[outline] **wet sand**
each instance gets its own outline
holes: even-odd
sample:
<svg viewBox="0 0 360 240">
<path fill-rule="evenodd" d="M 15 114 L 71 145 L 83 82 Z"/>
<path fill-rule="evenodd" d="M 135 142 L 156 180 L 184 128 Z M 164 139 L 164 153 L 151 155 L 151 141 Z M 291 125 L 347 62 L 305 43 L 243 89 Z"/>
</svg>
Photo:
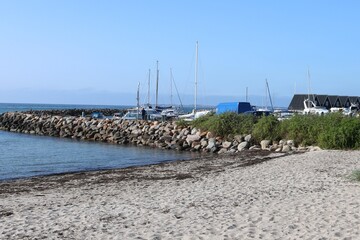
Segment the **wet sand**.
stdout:
<svg viewBox="0 0 360 240">
<path fill-rule="evenodd" d="M 351 181 L 348 177 L 354 169 L 360 169 L 360 151 L 319 151 L 300 154 L 276 154 L 264 151 L 258 152 L 249 151 L 235 156 L 204 156 L 200 159 L 173 162 L 141 167 L 113 170 L 64 174 L 6 182 L 0 182 L 0 239 L 360 239 L 360 183 Z"/>
</svg>

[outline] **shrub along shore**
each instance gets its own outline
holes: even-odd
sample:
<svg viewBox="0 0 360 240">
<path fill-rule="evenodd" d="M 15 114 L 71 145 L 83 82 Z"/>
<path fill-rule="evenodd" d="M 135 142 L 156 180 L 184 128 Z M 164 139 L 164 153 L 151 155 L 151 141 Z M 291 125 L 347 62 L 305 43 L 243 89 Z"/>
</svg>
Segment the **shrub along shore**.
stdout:
<svg viewBox="0 0 360 240">
<path fill-rule="evenodd" d="M 282 139 L 292 139 L 295 146 L 318 146 L 324 149 L 359 149 L 360 145 L 360 118 L 347 116 L 340 113 L 333 113 L 322 116 L 316 115 L 302 115 L 298 114 L 287 120 L 280 121 L 274 116 L 255 118 L 251 116 L 241 115 L 230 113 L 219 115 L 210 115 L 201 119 L 197 119 L 193 124 L 193 126 L 212 132 L 217 135 L 224 136 L 228 134 L 251 133 L 257 143 L 264 139 L 274 142 L 280 141 Z"/>
<path fill-rule="evenodd" d="M 282 152 L 314 150 L 319 148 L 314 146 L 330 149 L 353 149 L 359 147 L 360 139 L 360 120 L 356 118 L 351 118 L 336 114 L 324 116 L 310 116 L 296 115 L 291 120 L 279 121 L 273 116 L 257 118 L 250 116 L 227 113 L 219 115 L 209 115 L 198 119 L 192 122 L 176 121 L 171 122 L 129 121 L 114 119 L 93 119 L 89 117 L 67 116 L 54 115 L 50 112 L 44 111 L 40 114 L 36 113 L 11 112 L 0 114 L 0 129 L 13 132 L 69 138 L 84 140 L 107 142 L 117 144 L 131 144 L 168 149 L 221 153 L 234 153 L 248 149 L 261 149 Z"/>
</svg>

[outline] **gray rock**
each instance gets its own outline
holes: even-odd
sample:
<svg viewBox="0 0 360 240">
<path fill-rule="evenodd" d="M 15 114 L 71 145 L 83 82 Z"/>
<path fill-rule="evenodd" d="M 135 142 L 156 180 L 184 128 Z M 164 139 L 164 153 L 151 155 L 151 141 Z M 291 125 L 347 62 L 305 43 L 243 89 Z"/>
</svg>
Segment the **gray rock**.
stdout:
<svg viewBox="0 0 360 240">
<path fill-rule="evenodd" d="M 199 143 L 197 146 L 196 144 L 193 148 L 193 149 L 198 150 L 202 147 L 201 146 Z"/>
<path fill-rule="evenodd" d="M 270 140 L 262 140 L 260 143 L 262 151 L 263 150 L 268 149 L 270 144 Z"/>
<path fill-rule="evenodd" d="M 261 150 L 261 146 L 257 145 L 252 145 L 254 146 L 250 146 L 249 149 L 250 150 Z"/>
<path fill-rule="evenodd" d="M 225 148 L 221 148 L 218 152 L 218 154 L 222 154 L 227 153 L 227 149 Z"/>
<path fill-rule="evenodd" d="M 246 135 L 244 139 L 246 142 L 251 142 L 252 138 L 252 135 L 250 134 L 248 135 Z"/>
<path fill-rule="evenodd" d="M 210 138 L 208 141 L 208 144 L 206 148 L 209 149 L 211 149 L 216 146 L 216 140 L 214 138 Z"/>
<path fill-rule="evenodd" d="M 132 131 L 131 134 L 137 136 L 141 135 L 141 130 L 140 129 L 136 129 Z"/>
<path fill-rule="evenodd" d="M 186 140 L 189 145 L 194 141 L 198 141 L 200 138 L 200 136 L 196 134 L 192 135 L 187 135 Z"/>
<path fill-rule="evenodd" d="M 230 141 L 230 142 L 234 140 L 234 135 L 232 134 L 228 134 L 225 139 L 227 140 L 225 141 Z"/>
<path fill-rule="evenodd" d="M 287 140 L 287 143 L 286 141 L 287 145 L 292 146 L 294 146 L 294 140 Z"/>
<path fill-rule="evenodd" d="M 209 138 L 214 138 L 215 137 L 214 134 L 213 134 L 210 132 L 209 131 L 206 135 L 206 138 L 211 139 Z"/>
<path fill-rule="evenodd" d="M 316 146 L 312 146 L 308 147 L 308 150 L 311 151 L 321 151 L 322 149 L 320 147 Z"/>
<path fill-rule="evenodd" d="M 204 139 L 202 139 L 200 143 L 202 148 L 206 147 L 208 145 L 208 141 Z"/>
<path fill-rule="evenodd" d="M 249 142 L 247 141 L 243 141 L 245 142 L 241 142 L 238 146 L 238 151 L 241 151 L 248 148 L 249 146 Z"/>
<path fill-rule="evenodd" d="M 232 143 L 233 142 L 225 141 L 222 143 L 222 147 L 226 149 L 229 149 L 227 148 L 231 147 Z"/>
<path fill-rule="evenodd" d="M 290 152 L 291 151 L 291 147 L 288 145 L 284 145 L 282 148 L 282 152 Z"/>
<path fill-rule="evenodd" d="M 234 141 L 235 140 L 239 143 L 244 141 L 244 139 L 242 135 L 235 135 L 234 137 Z"/>
<path fill-rule="evenodd" d="M 194 127 L 191 131 L 191 135 L 194 135 L 198 133 L 198 130 L 195 128 Z"/>
<path fill-rule="evenodd" d="M 217 151 L 219 149 L 215 146 L 211 148 L 210 151 L 211 152 L 213 153 Z"/>
<path fill-rule="evenodd" d="M 191 147 L 194 148 L 195 148 L 197 145 L 199 149 L 201 146 L 199 141 L 194 141 L 191 143 Z"/>
<path fill-rule="evenodd" d="M 183 134 L 183 135 L 187 136 L 185 135 L 189 135 L 190 131 L 188 129 L 184 129 Z"/>
<path fill-rule="evenodd" d="M 301 146 L 299 148 L 298 146 L 298 151 L 306 151 L 309 149 L 307 147 Z"/>
</svg>

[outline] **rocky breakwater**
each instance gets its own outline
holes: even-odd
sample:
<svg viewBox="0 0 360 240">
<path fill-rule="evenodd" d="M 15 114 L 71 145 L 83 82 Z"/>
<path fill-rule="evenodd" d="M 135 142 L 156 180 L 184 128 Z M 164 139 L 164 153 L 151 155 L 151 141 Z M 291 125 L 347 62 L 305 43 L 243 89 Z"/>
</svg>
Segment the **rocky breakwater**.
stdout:
<svg viewBox="0 0 360 240">
<path fill-rule="evenodd" d="M 34 110 L 24 111 L 23 113 L 41 116 L 44 115 L 68 116 L 82 116 L 83 114 L 90 117 L 93 112 L 100 112 L 105 116 L 113 116 L 115 112 L 116 113 L 120 113 L 120 115 L 124 115 L 125 114 L 127 110 L 125 109 L 115 109 L 104 108 L 100 109 L 63 109 L 43 110 Z"/>
<path fill-rule="evenodd" d="M 281 141 L 270 145 L 270 141 L 264 140 L 259 146 L 255 143 L 251 135 L 237 135 L 224 138 L 215 136 L 210 132 L 203 132 L 195 128 L 188 126 L 181 126 L 174 122 L 166 122 L 132 121 L 112 119 L 93 119 L 89 117 L 80 117 L 68 116 L 68 117 L 49 115 L 40 115 L 17 112 L 10 112 L 0 115 L 0 129 L 13 132 L 50 136 L 95 141 L 107 142 L 117 144 L 134 144 L 134 145 L 155 147 L 165 149 L 209 152 L 216 153 L 234 153 L 249 149 L 260 149 L 287 152 L 291 151 L 306 150 L 295 147 L 293 141 Z"/>
</svg>

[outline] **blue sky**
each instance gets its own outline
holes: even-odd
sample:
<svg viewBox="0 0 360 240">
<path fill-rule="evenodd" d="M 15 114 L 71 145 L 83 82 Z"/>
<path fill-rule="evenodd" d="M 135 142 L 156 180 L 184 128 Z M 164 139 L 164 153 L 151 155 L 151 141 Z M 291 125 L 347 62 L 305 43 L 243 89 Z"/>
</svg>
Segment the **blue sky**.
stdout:
<svg viewBox="0 0 360 240">
<path fill-rule="evenodd" d="M 311 76 L 311 91 L 315 93 L 360 96 L 360 26 L 360 1 L 306 1 L 196 1 L 190 0 L 174 1 L 146 0 L 118 1 L 42 1 L 38 0 L 28 1 L 0 1 L 0 102 L 44 103 L 104 104 L 119 105 L 136 104 L 136 90 L 139 81 L 141 85 L 141 102 L 147 102 L 147 90 L 148 72 L 151 68 L 151 102 L 155 101 L 156 60 L 159 61 L 160 78 L 159 85 L 160 103 L 170 103 L 170 67 L 182 101 L 190 105 L 193 101 L 194 87 L 195 44 L 199 41 L 199 68 L 198 103 L 214 105 L 222 101 L 244 101 L 247 87 L 251 104 L 262 105 L 265 93 L 265 78 L 268 82 L 275 105 L 288 106 L 293 93 L 308 93 L 308 68 Z M 179 102 L 173 86 L 174 103 Z"/>
</svg>

